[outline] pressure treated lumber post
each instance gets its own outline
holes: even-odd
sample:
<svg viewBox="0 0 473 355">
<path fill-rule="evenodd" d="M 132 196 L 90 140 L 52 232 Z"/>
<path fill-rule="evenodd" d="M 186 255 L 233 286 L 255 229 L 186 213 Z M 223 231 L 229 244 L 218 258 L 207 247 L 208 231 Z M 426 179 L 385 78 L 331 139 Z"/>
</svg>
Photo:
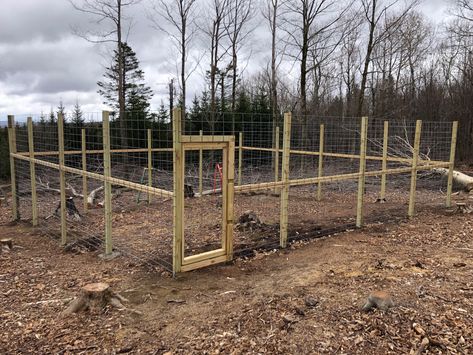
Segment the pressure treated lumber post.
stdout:
<svg viewBox="0 0 473 355">
<path fill-rule="evenodd" d="M 233 258 L 233 238 L 234 216 L 234 180 L 235 168 L 234 164 L 235 150 L 235 143 L 234 139 L 229 142 L 226 163 L 227 167 L 223 181 L 226 181 L 226 192 L 224 208 L 225 212 L 225 220 L 224 218 L 226 228 L 224 233 L 226 233 L 225 238 L 226 243 L 225 248 L 227 252 L 227 261 L 231 261 Z"/>
<path fill-rule="evenodd" d="M 181 139 L 181 119 L 181 109 L 178 107 L 172 111 L 173 131 L 173 203 L 173 274 L 175 274 L 181 271 L 183 251 L 183 226 L 184 204 L 184 170 L 183 153 Z"/>
<path fill-rule="evenodd" d="M 279 134 L 280 134 L 279 130 L 279 126 L 277 126 L 275 130 L 275 141 L 274 148 L 275 146 L 274 163 L 274 169 L 275 177 L 274 181 L 277 182 L 279 181 L 279 141 L 280 139 Z M 276 187 L 274 191 L 277 194 L 279 190 L 280 189 Z"/>
<path fill-rule="evenodd" d="M 414 142 L 413 152 L 412 165 L 411 178 L 410 191 L 409 202 L 408 213 L 408 217 L 413 217 L 415 213 L 415 198 L 416 190 L 417 172 L 417 168 L 419 152 L 420 143 L 421 135 L 422 121 L 417 119 L 416 124 L 416 128 Z"/>
<path fill-rule="evenodd" d="M 28 142 L 30 162 L 30 173 L 31 187 L 32 209 L 32 225 L 37 227 L 38 221 L 38 215 L 37 198 L 36 185 L 35 164 L 33 160 L 34 158 L 34 145 L 33 126 L 32 117 L 28 117 L 27 120 L 28 138 Z"/>
<path fill-rule="evenodd" d="M 62 113 L 58 113 L 58 139 L 59 161 L 60 187 L 60 209 L 61 231 L 61 245 L 65 245 L 67 242 L 67 237 L 66 204 L 65 179 L 65 172 L 64 168 L 65 166 L 64 143 L 64 117 Z"/>
<path fill-rule="evenodd" d="M 202 197 L 203 189 L 203 149 L 200 149 L 199 152 L 199 196 Z M 202 140 L 203 135 L 203 131 L 201 130 L 200 129 L 199 134 Z"/>
<path fill-rule="evenodd" d="M 152 133 L 151 129 L 147 129 L 147 149 L 148 149 L 147 153 L 147 157 L 148 167 L 147 166 L 148 174 L 148 186 L 151 188 L 153 186 L 152 175 L 152 168 L 153 170 L 152 163 Z M 147 196 L 148 202 L 149 205 L 151 202 L 151 195 L 149 192 Z"/>
<path fill-rule="evenodd" d="M 289 188 L 289 174 L 290 152 L 291 128 L 291 121 L 292 117 L 291 113 L 286 113 L 284 116 L 283 141 L 282 171 L 281 179 L 284 184 L 281 190 L 280 199 L 281 208 L 280 213 L 280 246 L 284 249 L 287 245 L 288 229 L 288 210 Z"/>
<path fill-rule="evenodd" d="M 82 165 L 82 169 L 83 173 L 82 178 L 83 203 L 83 209 L 84 213 L 86 213 L 88 209 L 88 194 L 87 177 L 85 173 L 87 170 L 87 155 L 86 136 L 86 132 L 85 128 L 81 128 L 81 145 Z"/>
<path fill-rule="evenodd" d="M 359 174 L 358 185 L 357 206 L 356 227 L 360 228 L 363 224 L 363 207 L 365 187 L 366 158 L 367 139 L 368 117 L 362 117 L 361 125 L 360 144 L 360 151 Z"/>
<path fill-rule="evenodd" d="M 318 176 L 320 179 L 323 175 L 323 162 L 324 142 L 324 135 L 325 137 L 324 128 L 324 124 L 321 124 L 320 127 L 319 149 L 318 172 Z M 318 182 L 317 196 L 317 200 L 320 201 L 322 196 L 322 183 Z"/>
<path fill-rule="evenodd" d="M 452 125 L 452 132 L 451 141 L 449 166 L 448 179 L 447 188 L 446 207 L 451 207 L 451 201 L 453 181 L 454 164 L 455 160 L 456 147 L 457 139 L 458 121 L 454 121 Z"/>
<path fill-rule="evenodd" d="M 241 186 L 242 184 L 242 173 L 243 147 L 243 132 L 240 132 L 239 135 L 239 153 L 238 172 L 238 185 Z"/>
<path fill-rule="evenodd" d="M 104 185 L 104 211 L 105 233 L 105 255 L 111 255 L 113 250 L 112 237 L 112 216 L 111 193 L 111 184 L 109 181 L 105 180 Z M 103 148 L 104 170 L 104 175 L 105 179 L 111 178 L 111 167 L 110 144 L 109 112 L 103 110 L 102 114 L 103 136 Z"/>
<path fill-rule="evenodd" d="M 385 202 L 386 200 L 386 186 L 387 174 L 383 172 L 386 171 L 387 169 L 388 144 L 389 134 L 389 121 L 384 121 L 383 138 L 383 145 L 382 156 L 383 154 L 382 163 L 382 171 L 383 171 L 381 178 L 381 187 L 379 201 Z"/>
<path fill-rule="evenodd" d="M 15 160 L 11 154 L 17 153 L 16 139 L 15 120 L 13 115 L 8 115 L 8 136 L 9 140 L 10 162 L 10 176 L 11 180 L 12 202 L 12 214 L 13 220 L 19 220 L 20 218 L 19 208 L 18 191 L 18 187 L 16 177 Z"/>
</svg>

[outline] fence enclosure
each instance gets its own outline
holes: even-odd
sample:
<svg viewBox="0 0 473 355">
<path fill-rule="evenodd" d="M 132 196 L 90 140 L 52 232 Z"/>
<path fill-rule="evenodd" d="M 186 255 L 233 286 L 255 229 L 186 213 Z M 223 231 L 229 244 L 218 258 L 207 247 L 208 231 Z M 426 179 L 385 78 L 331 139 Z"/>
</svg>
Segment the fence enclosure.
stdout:
<svg viewBox="0 0 473 355">
<path fill-rule="evenodd" d="M 439 169 L 448 169 L 445 205 L 450 207 L 458 123 L 391 121 L 364 118 L 303 117 L 286 113 L 283 120 L 262 114 L 208 113 L 186 118 L 178 108 L 173 111 L 171 120 L 158 122 L 129 114 L 125 115 L 127 131 L 121 131 L 116 118 L 105 112 L 93 115 L 88 123 L 75 126 L 59 113 L 57 122 L 45 123 L 28 116 L 25 123 L 16 123 L 13 115 L 8 117 L 13 219 L 29 219 L 34 227 L 56 237 L 67 250 L 101 250 L 106 257 L 118 251 L 144 263 L 177 273 L 232 260 L 234 255 L 246 255 L 264 246 L 285 248 L 291 240 L 323 234 L 324 228 L 339 224 L 362 227 L 366 213 L 381 215 L 389 212 L 388 207 L 398 212 L 404 197 L 408 202 L 407 215 L 412 218 L 415 213 L 418 178 L 427 178 Z M 260 218 L 246 221 L 236 219 L 250 209 Z M 367 212 L 367 199 L 374 197 L 381 203 Z M 409 189 L 398 187 L 405 181 L 397 177 L 408 177 Z M 431 203 L 433 199 L 430 194 L 424 201 Z"/>
</svg>

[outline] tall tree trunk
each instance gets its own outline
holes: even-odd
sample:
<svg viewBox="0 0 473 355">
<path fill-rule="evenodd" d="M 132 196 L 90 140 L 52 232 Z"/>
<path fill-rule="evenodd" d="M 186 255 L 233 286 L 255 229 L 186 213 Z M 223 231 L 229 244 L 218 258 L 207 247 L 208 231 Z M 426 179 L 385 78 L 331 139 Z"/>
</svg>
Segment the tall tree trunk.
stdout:
<svg viewBox="0 0 473 355">
<path fill-rule="evenodd" d="M 363 115 L 364 96 L 367 82 L 369 67 L 371 61 L 371 57 L 373 49 L 374 38 L 374 34 L 376 26 L 376 20 L 375 18 L 376 14 L 376 10 L 377 0 L 372 0 L 372 9 L 370 18 L 369 23 L 370 24 L 369 31 L 369 38 L 367 46 L 367 50 L 363 70 L 358 103 L 357 116 L 360 117 Z"/>
</svg>

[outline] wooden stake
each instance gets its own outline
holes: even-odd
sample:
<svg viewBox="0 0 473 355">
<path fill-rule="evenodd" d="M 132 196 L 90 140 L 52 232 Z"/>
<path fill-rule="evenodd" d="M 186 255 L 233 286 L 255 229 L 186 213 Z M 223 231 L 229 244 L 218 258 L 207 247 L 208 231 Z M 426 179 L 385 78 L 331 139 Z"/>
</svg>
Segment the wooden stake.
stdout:
<svg viewBox="0 0 473 355">
<path fill-rule="evenodd" d="M 417 167 L 419 155 L 420 142 L 421 136 L 422 121 L 417 119 L 416 123 L 416 127 L 414 143 L 414 147 L 412 162 L 411 180 L 409 201 L 408 214 L 409 218 L 412 218 L 415 214 L 415 199 L 416 187 L 417 171 Z"/>
<path fill-rule="evenodd" d="M 59 161 L 60 187 L 60 208 L 61 230 L 61 245 L 65 245 L 67 242 L 67 232 L 66 209 L 66 203 L 65 180 L 65 172 L 64 168 L 65 166 L 64 143 L 64 118 L 62 113 L 58 113 L 58 139 Z"/>
<path fill-rule="evenodd" d="M 12 216 L 15 221 L 20 219 L 19 207 L 18 188 L 16 177 L 15 162 L 14 157 L 11 155 L 17 153 L 16 136 L 15 124 L 15 120 L 13 115 L 8 115 L 8 132 L 10 157 L 10 177 L 11 181 L 12 201 Z"/>
<path fill-rule="evenodd" d="M 104 181 L 104 208 L 105 230 L 105 255 L 111 255 L 113 250 L 112 237 L 112 219 L 111 190 L 111 183 L 108 181 Z M 103 134 L 103 144 L 104 174 L 105 177 L 111 177 L 111 166 L 110 143 L 109 112 L 103 110 L 102 114 Z"/>
<path fill-rule="evenodd" d="M 280 246 L 284 249 L 287 245 L 288 229 L 288 210 L 289 188 L 289 173 L 290 151 L 291 129 L 291 120 L 292 116 L 291 113 L 286 113 L 284 116 L 283 143 L 282 170 L 282 175 L 281 179 L 283 184 L 280 197 L 281 201 L 280 220 Z"/>
<path fill-rule="evenodd" d="M 448 179 L 447 188 L 446 207 L 451 207 L 451 201 L 453 182 L 453 177 L 455 158 L 457 140 L 458 122 L 459 121 L 454 121 L 452 125 L 452 134 L 451 141 L 449 166 Z"/>
<path fill-rule="evenodd" d="M 199 192 L 199 196 L 202 197 L 203 187 L 203 149 L 200 149 L 199 152 L 199 188 L 198 186 Z M 201 129 L 199 132 L 200 137 L 203 137 L 203 132 Z"/>
<path fill-rule="evenodd" d="M 324 142 L 324 124 L 321 124 L 320 127 L 319 149 L 318 164 L 318 176 L 319 178 L 323 176 L 323 162 Z M 322 183 L 320 182 L 318 183 L 317 196 L 317 200 L 320 201 L 322 196 Z"/>
<path fill-rule="evenodd" d="M 238 172 L 238 185 L 241 186 L 242 184 L 242 169 L 243 161 L 242 163 L 243 157 L 243 132 L 240 132 L 239 135 L 239 153 Z"/>
<path fill-rule="evenodd" d="M 38 221 L 38 214 L 37 199 L 36 184 L 35 165 L 34 161 L 30 160 L 30 174 L 31 186 L 32 208 L 32 225 L 37 227 Z M 33 126 L 32 117 L 28 117 L 27 120 L 28 135 L 29 157 L 34 160 L 34 145 Z"/>
<path fill-rule="evenodd" d="M 183 153 L 181 141 L 181 119 L 181 109 L 178 107 L 173 110 L 172 116 L 173 124 L 173 146 L 174 150 L 173 161 L 173 193 L 173 230 L 173 274 L 181 272 L 184 247 L 183 233 L 184 200 L 184 168 Z"/>
<path fill-rule="evenodd" d="M 229 142 L 227 157 L 227 169 L 225 182 L 227 191 L 226 196 L 226 201 L 225 208 L 226 214 L 225 218 L 226 226 L 226 243 L 227 261 L 233 260 L 233 236 L 234 214 L 234 176 L 235 168 L 234 164 L 235 148 L 235 144 L 234 139 Z"/>
<path fill-rule="evenodd" d="M 81 134 L 82 166 L 82 171 L 85 172 L 87 171 L 87 157 L 86 136 L 86 132 L 85 128 L 81 128 Z M 88 190 L 87 177 L 84 173 L 82 176 L 82 180 L 83 202 L 83 207 L 84 213 L 86 213 L 88 209 Z"/>
<path fill-rule="evenodd" d="M 152 133 L 151 129 L 147 129 L 147 145 L 148 150 L 147 154 L 148 168 L 148 185 L 151 189 L 153 185 L 152 176 L 152 168 L 153 170 L 152 161 Z M 151 202 L 151 195 L 149 192 L 147 195 L 148 200 L 148 204 L 152 203 Z"/>
<path fill-rule="evenodd" d="M 279 143 L 280 139 L 279 134 L 280 134 L 279 130 L 279 126 L 277 126 L 275 130 L 275 141 L 274 148 L 275 146 L 274 159 L 274 167 L 275 177 L 274 181 L 277 182 L 279 181 Z M 278 188 L 275 188 L 273 192 L 278 193 Z"/>
<path fill-rule="evenodd" d="M 387 170 L 387 162 L 388 150 L 389 128 L 389 121 L 384 121 L 383 142 L 383 148 L 382 152 L 383 156 L 382 165 L 382 169 L 383 171 Z M 386 197 L 386 183 L 387 177 L 386 173 L 383 173 L 381 177 L 381 185 L 380 196 L 379 201 L 384 201 L 386 200 L 385 195 Z"/>
<path fill-rule="evenodd" d="M 361 125 L 360 144 L 360 151 L 359 174 L 358 185 L 357 208 L 356 225 L 359 229 L 363 224 L 363 207 L 365 187 L 366 158 L 367 139 L 368 117 L 362 117 Z"/>
</svg>

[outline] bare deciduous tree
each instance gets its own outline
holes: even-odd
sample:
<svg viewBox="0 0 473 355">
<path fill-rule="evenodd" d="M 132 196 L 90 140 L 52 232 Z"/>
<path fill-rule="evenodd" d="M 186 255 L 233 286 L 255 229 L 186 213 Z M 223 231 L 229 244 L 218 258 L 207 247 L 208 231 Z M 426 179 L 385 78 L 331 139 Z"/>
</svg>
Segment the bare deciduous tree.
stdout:
<svg viewBox="0 0 473 355">
<path fill-rule="evenodd" d="M 196 67 L 189 70 L 187 66 L 189 50 L 195 37 L 197 30 L 195 20 L 196 0 L 158 0 L 152 2 L 152 10 L 153 14 L 150 18 L 157 29 L 167 34 L 173 41 L 180 55 L 179 72 L 182 109 L 185 110 L 186 106 L 186 82 Z M 163 25 L 163 19 L 168 26 Z"/>
<path fill-rule="evenodd" d="M 231 51 L 231 61 L 229 68 L 232 74 L 231 95 L 231 110 L 235 111 L 237 85 L 238 65 L 238 52 L 245 43 L 253 29 L 248 27 L 248 24 L 251 18 L 253 7 L 252 0 L 235 0 L 230 2 L 231 6 L 228 17 L 228 24 L 226 28 L 229 39 Z"/>
<path fill-rule="evenodd" d="M 418 4 L 419 0 L 409 0 L 405 8 L 400 11 L 396 17 L 391 20 L 387 26 L 384 26 L 384 31 L 378 31 L 382 21 L 389 17 L 389 12 L 399 4 L 401 0 L 361 0 L 362 8 L 362 12 L 365 22 L 368 26 L 368 38 L 366 46 L 366 51 L 364 55 L 364 59 L 363 70 L 361 76 L 361 81 L 357 112 L 357 116 L 362 116 L 364 107 L 365 93 L 374 48 L 389 36 L 400 28 L 407 14 Z"/>
<path fill-rule="evenodd" d="M 117 49 L 118 65 L 118 87 L 119 113 L 119 118 L 121 133 L 125 132 L 126 127 L 125 116 L 125 93 L 123 49 L 123 32 L 124 22 L 129 20 L 124 14 L 124 9 L 140 2 L 142 0 L 69 0 L 75 9 L 79 11 L 96 17 L 95 23 L 102 27 L 99 31 L 88 31 L 82 32 L 76 29 L 76 33 L 87 40 L 94 43 L 105 43 L 110 42 L 115 44 Z M 127 138 L 125 134 L 121 134 L 121 143 L 123 147 L 127 147 Z"/>
</svg>

